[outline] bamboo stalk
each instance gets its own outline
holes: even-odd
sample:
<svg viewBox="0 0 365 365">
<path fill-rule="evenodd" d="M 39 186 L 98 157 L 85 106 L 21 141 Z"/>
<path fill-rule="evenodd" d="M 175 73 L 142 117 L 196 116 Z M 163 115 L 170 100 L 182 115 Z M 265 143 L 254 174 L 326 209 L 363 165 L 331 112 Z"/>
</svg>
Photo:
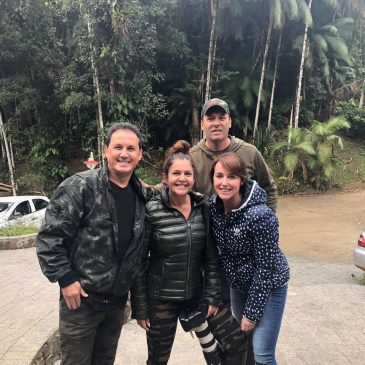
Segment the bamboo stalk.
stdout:
<svg viewBox="0 0 365 365">
<path fill-rule="evenodd" d="M 280 30 L 280 33 L 278 43 L 278 47 L 275 61 L 274 72 L 272 88 L 271 94 L 270 105 L 269 110 L 268 123 L 267 127 L 270 128 L 271 126 L 272 114 L 274 102 L 274 98 L 276 87 L 276 82 L 278 63 L 279 55 L 281 46 L 282 36 L 282 30 Z"/>
<path fill-rule="evenodd" d="M 257 100 L 256 110 L 254 124 L 253 137 L 255 138 L 256 133 L 258 125 L 259 114 L 261 102 L 261 98 L 264 80 L 266 68 L 267 59 L 270 45 L 272 29 L 273 21 L 272 11 L 272 7 L 271 6 L 270 13 L 270 17 L 266 40 L 265 49 L 263 57 L 263 61 L 261 74 L 260 83 Z"/>
<path fill-rule="evenodd" d="M 308 31 L 309 27 L 308 23 L 306 23 L 304 33 L 303 43 L 302 50 L 300 66 L 298 80 L 298 84 L 296 98 L 295 110 L 294 121 L 294 128 L 298 128 L 299 121 L 300 103 L 302 87 L 304 68 L 304 64 L 306 56 L 307 45 L 308 37 Z M 309 0 L 308 7 L 311 12 L 312 3 L 312 0 Z"/>
<path fill-rule="evenodd" d="M 13 195 L 16 196 L 16 191 L 15 182 L 14 171 L 12 163 L 11 154 L 6 134 L 2 117 L 2 113 L 0 111 L 0 134 L 2 138 L 4 143 L 7 160 L 10 177 L 12 188 Z"/>
</svg>

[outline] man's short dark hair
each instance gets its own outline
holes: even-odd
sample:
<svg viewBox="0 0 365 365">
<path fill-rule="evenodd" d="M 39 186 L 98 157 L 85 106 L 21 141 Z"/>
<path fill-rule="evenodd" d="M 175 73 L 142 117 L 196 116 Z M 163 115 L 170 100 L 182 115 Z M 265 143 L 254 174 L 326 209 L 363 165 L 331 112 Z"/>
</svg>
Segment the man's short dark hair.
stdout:
<svg viewBox="0 0 365 365">
<path fill-rule="evenodd" d="M 142 146 L 142 136 L 140 131 L 136 126 L 129 122 L 118 122 L 120 123 L 115 123 L 111 125 L 107 132 L 105 136 L 104 142 L 105 146 L 109 146 L 113 133 L 119 130 L 127 130 L 131 131 L 136 134 L 139 140 L 139 147 L 141 150 Z"/>
</svg>

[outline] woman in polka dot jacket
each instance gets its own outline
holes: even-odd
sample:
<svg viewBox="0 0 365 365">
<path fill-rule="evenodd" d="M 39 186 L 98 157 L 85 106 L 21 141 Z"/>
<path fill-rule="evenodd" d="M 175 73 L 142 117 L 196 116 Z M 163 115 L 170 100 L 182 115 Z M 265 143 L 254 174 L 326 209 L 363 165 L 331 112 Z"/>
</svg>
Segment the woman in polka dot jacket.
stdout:
<svg viewBox="0 0 365 365">
<path fill-rule="evenodd" d="M 276 365 L 275 354 L 275 349 L 285 305 L 289 275 L 289 267 L 286 259 L 278 245 L 278 220 L 274 213 L 266 204 L 266 193 L 256 182 L 247 179 L 246 167 L 242 158 L 232 153 L 225 153 L 217 157 L 212 168 L 211 177 L 216 193 L 210 200 L 213 235 L 217 243 L 223 270 L 231 286 L 231 297 L 233 312 L 236 318 L 241 324 L 241 329 L 246 332 L 251 332 L 253 336 L 253 347 L 256 364 Z"/>
</svg>

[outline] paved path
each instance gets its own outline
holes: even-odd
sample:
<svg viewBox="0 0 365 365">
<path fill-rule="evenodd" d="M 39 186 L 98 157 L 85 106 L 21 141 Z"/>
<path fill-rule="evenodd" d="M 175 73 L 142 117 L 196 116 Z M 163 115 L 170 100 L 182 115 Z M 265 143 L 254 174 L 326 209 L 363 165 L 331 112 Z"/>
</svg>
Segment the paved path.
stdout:
<svg viewBox="0 0 365 365">
<path fill-rule="evenodd" d="M 351 265 L 320 263 L 289 257 L 292 273 L 285 316 L 277 351 L 278 363 L 282 365 L 365 365 L 365 348 L 362 343 L 365 336 L 365 288 L 356 284 L 353 274 L 360 278 L 362 272 Z M 46 339 L 57 327 L 58 316 L 57 311 L 58 286 L 47 282 L 39 270 L 34 248 L 0 252 L 0 365 L 28 365 L 37 351 Z M 132 322 L 125 325 L 123 329 L 115 365 L 144 365 L 146 354 L 145 336 L 136 323 Z M 204 364 L 196 339 L 192 339 L 190 335 L 179 330 L 170 361 L 170 365 L 200 365 Z"/>
<path fill-rule="evenodd" d="M 34 248 L 29 249 L 0 251 L 0 365 L 28 365 L 45 341 L 56 330 L 58 321 L 57 304 L 58 286 L 50 284 L 42 274 L 39 267 Z"/>
<path fill-rule="evenodd" d="M 293 272 L 289 288 L 286 310 L 277 350 L 278 365 L 365 365 L 365 349 L 362 343 L 365 335 L 365 288 L 356 284 L 352 274 L 360 277 L 363 273 L 351 265 L 342 265 L 320 264 L 293 258 L 288 258 Z M 145 342 L 141 341 L 141 331 L 137 324 L 132 322 L 124 327 L 115 365 L 145 365 L 146 347 Z M 180 331 L 174 345 L 170 363 L 174 365 L 200 365 L 204 364 L 196 339 L 193 340 L 189 334 Z"/>
</svg>

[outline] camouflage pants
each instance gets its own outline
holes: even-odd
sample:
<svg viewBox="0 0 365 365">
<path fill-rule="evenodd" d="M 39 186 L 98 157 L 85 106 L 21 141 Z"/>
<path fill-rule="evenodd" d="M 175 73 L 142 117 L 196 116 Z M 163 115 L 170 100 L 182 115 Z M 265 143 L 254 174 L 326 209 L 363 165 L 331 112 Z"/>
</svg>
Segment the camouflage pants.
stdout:
<svg viewBox="0 0 365 365">
<path fill-rule="evenodd" d="M 180 312 L 198 305 L 197 301 L 176 302 L 164 301 L 150 300 L 150 329 L 147 333 L 148 355 L 147 365 L 166 365 L 168 362 L 175 336 L 178 318 Z M 222 307 L 216 316 L 208 318 L 209 327 L 218 342 L 224 351 L 226 357 L 228 358 L 242 352 L 246 351 L 247 347 L 246 335 L 241 331 L 239 325 L 228 307 Z"/>
<path fill-rule="evenodd" d="M 246 333 L 246 341 L 245 339 L 246 346 L 243 364 L 248 365 L 255 365 L 253 349 L 252 342 L 252 333 Z M 221 294 L 223 302 L 225 307 L 229 308 L 231 307 L 230 286 L 228 282 L 223 275 L 222 278 L 223 278 L 222 283 Z"/>
<path fill-rule="evenodd" d="M 77 310 L 69 310 L 66 305 L 64 300 L 60 299 L 60 323 L 59 328 L 61 352 L 61 365 L 113 365 L 117 348 L 118 341 L 121 333 L 124 309 L 123 305 L 118 306 L 105 311 L 97 311 L 83 301 L 81 305 Z"/>
<path fill-rule="evenodd" d="M 247 351 L 247 338 L 244 332 L 241 331 L 240 326 L 236 319 L 233 316 L 229 307 L 227 306 L 223 306 L 219 308 L 219 311 L 216 316 L 208 318 L 209 326 L 214 336 L 224 351 L 224 355 L 227 359 L 233 357 L 239 353 Z"/>
<path fill-rule="evenodd" d="M 168 362 L 175 336 L 179 312 L 181 307 L 187 302 L 177 302 L 165 301 L 149 300 L 150 316 L 150 329 L 147 333 L 148 357 L 147 365 L 164 365 Z"/>
</svg>

